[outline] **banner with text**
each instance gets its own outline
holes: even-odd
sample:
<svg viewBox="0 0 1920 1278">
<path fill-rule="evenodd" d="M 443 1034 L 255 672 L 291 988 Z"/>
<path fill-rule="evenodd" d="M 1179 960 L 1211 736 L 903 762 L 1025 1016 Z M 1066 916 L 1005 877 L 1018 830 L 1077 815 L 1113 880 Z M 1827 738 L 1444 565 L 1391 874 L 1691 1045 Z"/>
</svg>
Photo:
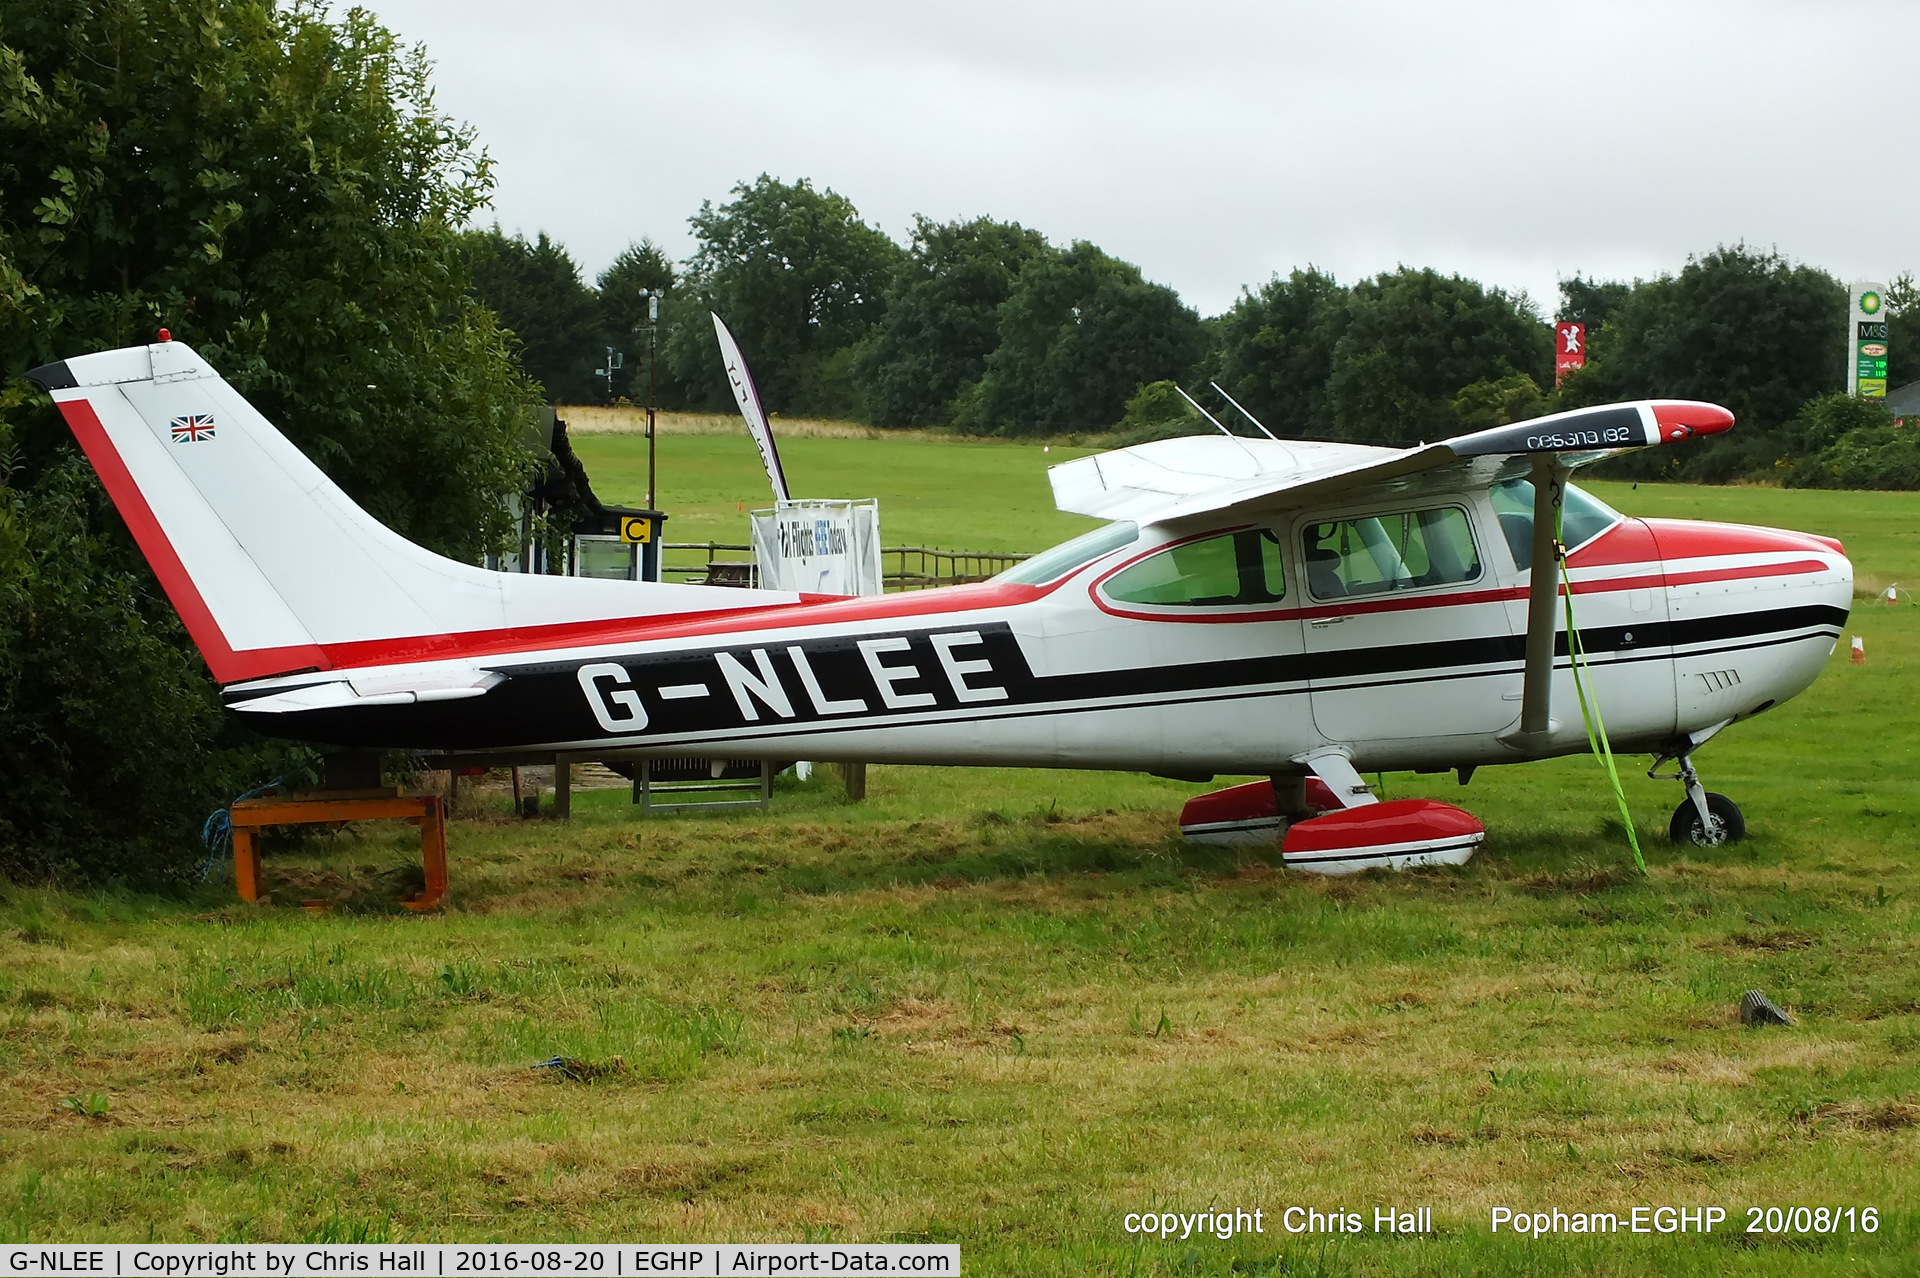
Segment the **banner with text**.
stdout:
<svg viewBox="0 0 1920 1278">
<path fill-rule="evenodd" d="M 782 502 L 772 509 L 751 511 L 751 540 L 761 588 L 833 595 L 879 595 L 883 590 L 877 504 L 875 499 L 854 500 L 802 500 Z"/>
<path fill-rule="evenodd" d="M 1851 302 L 1848 339 L 1849 343 L 1848 360 L 1851 392 L 1858 397 L 1881 398 L 1886 397 L 1889 347 L 1888 319 L 1885 310 L 1885 286 L 1869 281 L 1855 281 L 1850 288 Z"/>
</svg>

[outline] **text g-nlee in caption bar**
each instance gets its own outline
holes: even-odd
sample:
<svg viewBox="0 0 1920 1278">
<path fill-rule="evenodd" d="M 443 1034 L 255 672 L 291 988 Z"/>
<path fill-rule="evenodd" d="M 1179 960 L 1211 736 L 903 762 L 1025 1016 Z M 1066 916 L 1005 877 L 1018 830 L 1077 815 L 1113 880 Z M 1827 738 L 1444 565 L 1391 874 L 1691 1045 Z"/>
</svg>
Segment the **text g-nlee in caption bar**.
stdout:
<svg viewBox="0 0 1920 1278">
<path fill-rule="evenodd" d="M 13 1245 L 0 1248 L 0 1278 L 436 1278 L 631 1278 L 636 1275 L 749 1276 L 902 1274 L 959 1275 L 960 1247 L 953 1244 L 273 1244 L 177 1244 Z"/>
</svg>

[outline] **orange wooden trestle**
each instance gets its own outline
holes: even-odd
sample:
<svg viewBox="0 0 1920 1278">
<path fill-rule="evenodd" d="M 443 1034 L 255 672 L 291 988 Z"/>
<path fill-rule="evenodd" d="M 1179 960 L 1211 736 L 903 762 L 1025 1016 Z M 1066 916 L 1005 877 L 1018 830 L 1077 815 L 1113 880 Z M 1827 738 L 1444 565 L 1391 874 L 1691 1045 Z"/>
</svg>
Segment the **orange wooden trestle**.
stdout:
<svg viewBox="0 0 1920 1278">
<path fill-rule="evenodd" d="M 402 819 L 420 827 L 425 879 L 424 891 L 401 903 L 416 911 L 434 910 L 443 900 L 448 886 L 444 797 L 435 794 L 370 797 L 329 797 L 323 794 L 303 797 L 246 799 L 235 802 L 230 810 L 237 885 L 240 898 L 254 903 L 263 895 L 259 835 L 266 827 L 379 819 Z"/>
</svg>

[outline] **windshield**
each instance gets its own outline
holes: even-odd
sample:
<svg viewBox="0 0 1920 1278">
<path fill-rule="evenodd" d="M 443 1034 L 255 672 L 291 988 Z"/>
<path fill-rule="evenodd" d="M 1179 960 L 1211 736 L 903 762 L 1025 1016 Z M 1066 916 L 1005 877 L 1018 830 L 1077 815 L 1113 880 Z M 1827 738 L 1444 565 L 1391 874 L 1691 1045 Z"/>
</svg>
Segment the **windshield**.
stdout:
<svg viewBox="0 0 1920 1278">
<path fill-rule="evenodd" d="M 1113 551 L 1130 544 L 1138 538 L 1138 525 L 1131 521 L 1118 521 L 1080 536 L 1026 560 L 991 579 L 997 582 L 1036 585 L 1051 582 Z"/>
<path fill-rule="evenodd" d="M 1493 485 L 1490 494 L 1501 528 L 1517 566 L 1523 569 L 1531 566 L 1534 488 L 1528 479 L 1516 479 Z M 1623 517 L 1597 499 L 1571 484 L 1565 486 L 1562 516 L 1562 540 L 1570 552 L 1613 526 Z"/>
</svg>

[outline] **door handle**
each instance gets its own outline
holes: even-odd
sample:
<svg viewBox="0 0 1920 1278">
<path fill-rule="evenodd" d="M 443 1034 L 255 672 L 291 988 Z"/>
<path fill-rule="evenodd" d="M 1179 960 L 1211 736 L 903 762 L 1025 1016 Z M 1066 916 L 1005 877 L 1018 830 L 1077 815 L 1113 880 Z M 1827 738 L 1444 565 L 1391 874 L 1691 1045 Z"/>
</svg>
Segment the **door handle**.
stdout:
<svg viewBox="0 0 1920 1278">
<path fill-rule="evenodd" d="M 1316 627 L 1323 627 L 1343 622 L 1349 619 L 1351 614 L 1325 618 L 1317 618 L 1310 620 L 1309 625 Z"/>
</svg>

